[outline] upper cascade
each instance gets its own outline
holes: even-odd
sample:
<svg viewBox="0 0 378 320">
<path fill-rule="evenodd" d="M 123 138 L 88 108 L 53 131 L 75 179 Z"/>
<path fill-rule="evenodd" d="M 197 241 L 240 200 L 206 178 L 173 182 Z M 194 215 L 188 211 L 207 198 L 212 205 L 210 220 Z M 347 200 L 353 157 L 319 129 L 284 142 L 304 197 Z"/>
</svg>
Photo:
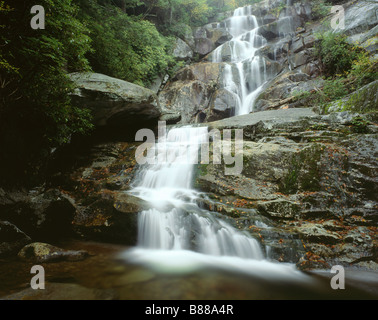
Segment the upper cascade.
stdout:
<svg viewBox="0 0 378 320">
<path fill-rule="evenodd" d="M 237 103 L 235 110 L 235 115 L 240 115 L 247 114 L 253 111 L 253 105 L 255 100 L 263 85 L 267 81 L 266 66 L 265 59 L 255 55 L 256 51 L 267 44 L 267 39 L 258 34 L 259 24 L 256 16 L 252 14 L 252 6 L 247 6 L 236 9 L 232 17 L 228 19 L 222 24 L 218 24 L 219 27 L 224 24 L 226 29 L 233 37 L 233 39 L 219 47 L 212 53 L 211 61 L 215 63 L 227 62 L 229 64 L 225 67 L 221 77 L 221 85 L 234 96 Z"/>
</svg>

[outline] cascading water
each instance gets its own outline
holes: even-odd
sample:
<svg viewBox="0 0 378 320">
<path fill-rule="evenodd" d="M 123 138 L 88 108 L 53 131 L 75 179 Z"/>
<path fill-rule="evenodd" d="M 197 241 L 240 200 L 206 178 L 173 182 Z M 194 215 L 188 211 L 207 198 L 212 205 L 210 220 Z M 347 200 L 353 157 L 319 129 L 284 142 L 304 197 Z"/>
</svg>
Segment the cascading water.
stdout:
<svg viewBox="0 0 378 320">
<path fill-rule="evenodd" d="M 206 211 L 201 209 L 197 204 L 199 194 L 192 188 L 192 184 L 195 167 L 193 163 L 197 163 L 201 144 L 208 141 L 208 128 L 204 127 L 195 128 L 191 127 L 171 129 L 164 140 L 157 143 L 153 151 L 157 155 L 156 159 L 163 159 L 167 160 L 152 165 L 148 165 L 141 169 L 135 187 L 131 193 L 151 203 L 152 209 L 140 212 L 139 221 L 139 231 L 138 246 L 142 248 L 168 250 L 190 250 L 214 256 L 237 256 L 245 258 L 262 259 L 263 255 L 260 246 L 256 240 L 238 231 L 228 224 L 216 218 Z"/>
<path fill-rule="evenodd" d="M 254 103 L 264 84 L 267 80 L 265 59 L 256 55 L 256 51 L 267 43 L 266 39 L 258 34 L 259 25 L 257 19 L 252 13 L 252 6 L 248 6 L 236 9 L 232 17 L 227 20 L 223 24 L 226 29 L 233 37 L 233 39 L 219 47 L 212 53 L 212 62 L 216 63 L 227 62 L 223 72 L 221 85 L 233 95 L 235 96 L 237 103 L 235 110 L 235 115 L 243 115 L 252 112 Z"/>
<path fill-rule="evenodd" d="M 123 255 L 129 262 L 146 265 L 155 270 L 172 274 L 196 270 L 205 267 L 235 271 L 269 279 L 282 279 L 296 281 L 305 281 L 309 278 L 295 269 L 294 265 L 273 263 L 266 260 L 260 243 L 248 234 L 236 229 L 212 212 L 203 209 L 197 204 L 202 195 L 192 187 L 195 170 L 195 164 L 199 163 L 199 153 L 201 144 L 208 141 L 209 136 L 207 127 L 180 127 L 171 130 L 159 140 L 152 151 L 157 161 L 155 164 L 144 165 L 140 168 L 133 188 L 130 193 L 150 203 L 151 209 L 139 213 L 139 226 L 138 246 Z M 234 15 L 224 23 L 233 36 L 232 40 L 213 51 L 212 58 L 213 63 L 228 62 L 225 66 L 221 86 L 233 94 L 238 102 L 236 109 L 237 116 L 251 113 L 254 101 L 267 79 L 264 59 L 256 55 L 256 51 L 267 43 L 266 39 L 258 35 L 258 25 L 256 17 L 252 15 L 252 10 L 250 6 L 235 10 Z"/>
<path fill-rule="evenodd" d="M 273 263 L 265 259 L 263 251 L 259 242 L 248 234 L 239 230 L 217 217 L 216 213 L 201 209 L 197 201 L 202 195 L 192 188 L 192 183 L 199 151 L 202 142 L 208 141 L 208 127 L 183 127 L 170 130 L 166 136 L 153 149 L 157 158 L 165 159 L 166 161 L 144 166 L 140 169 L 133 188 L 129 193 L 151 203 L 151 209 L 139 213 L 139 229 L 138 246 L 124 253 L 122 257 L 131 263 L 145 266 L 161 274 L 175 275 L 207 269 L 206 268 L 258 277 L 272 281 L 281 280 L 301 283 L 310 281 L 309 277 L 297 270 L 294 265 Z"/>
</svg>

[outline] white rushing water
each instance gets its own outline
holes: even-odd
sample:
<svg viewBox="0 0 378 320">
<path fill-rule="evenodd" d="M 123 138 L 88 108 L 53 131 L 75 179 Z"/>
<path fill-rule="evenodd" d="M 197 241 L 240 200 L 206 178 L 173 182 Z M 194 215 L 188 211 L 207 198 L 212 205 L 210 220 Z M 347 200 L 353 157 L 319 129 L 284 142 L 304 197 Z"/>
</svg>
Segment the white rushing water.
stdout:
<svg viewBox="0 0 378 320">
<path fill-rule="evenodd" d="M 288 281 L 302 283 L 311 283 L 312 279 L 299 271 L 291 264 L 275 263 L 268 261 L 265 257 L 260 243 L 248 234 L 235 228 L 212 213 L 199 207 L 196 200 L 202 195 L 192 187 L 196 166 L 192 163 L 197 160 L 200 147 L 208 138 L 208 127 L 183 127 L 170 130 L 165 139 L 161 140 L 154 148 L 156 156 L 167 161 L 141 167 L 135 183 L 135 187 L 129 192 L 133 195 L 140 197 L 151 204 L 151 209 L 141 212 L 138 221 L 139 234 L 137 247 L 124 253 L 122 257 L 129 262 L 147 267 L 160 274 L 179 275 L 210 269 L 237 273 L 270 281 Z"/>
<path fill-rule="evenodd" d="M 242 115 L 247 114 L 253 111 L 254 103 L 264 84 L 267 80 L 265 59 L 256 55 L 256 51 L 267 44 L 266 39 L 258 34 L 259 25 L 257 19 L 252 13 L 252 6 L 246 6 L 235 10 L 234 15 L 224 23 L 227 31 L 233 36 L 233 39 L 219 47 L 212 53 L 212 62 L 217 63 L 224 62 L 228 63 L 224 69 L 222 83 L 223 87 L 235 96 L 237 103 L 235 115 Z"/>
<path fill-rule="evenodd" d="M 272 280 L 277 278 L 304 281 L 309 278 L 295 269 L 295 265 L 271 263 L 265 258 L 263 249 L 259 242 L 248 233 L 240 231 L 218 217 L 216 213 L 199 208 L 198 201 L 202 195 L 193 188 L 193 184 L 196 166 L 200 161 L 199 156 L 201 144 L 209 141 L 208 127 L 188 127 L 172 128 L 164 137 L 159 137 L 158 143 L 152 149 L 158 161 L 154 164 L 143 165 L 139 170 L 133 188 L 130 193 L 150 203 L 151 209 L 140 212 L 138 224 L 139 231 L 137 247 L 126 252 L 123 257 L 131 262 L 145 265 L 159 272 L 171 274 L 190 272 L 203 268 L 211 268 L 239 272 Z M 254 55 L 257 49 L 266 44 L 266 40 L 257 34 L 258 23 L 249 6 L 237 9 L 232 18 L 227 20 L 227 28 L 234 38 L 213 52 L 213 62 L 222 62 L 226 49 L 230 51 L 230 62 L 226 65 L 223 75 L 223 86 L 235 95 L 239 103 L 236 111 L 238 115 L 246 114 L 252 111 L 253 103 L 266 79 L 265 63 L 263 59 Z"/>
<path fill-rule="evenodd" d="M 227 223 L 216 218 L 208 212 L 197 205 L 198 193 L 192 187 L 196 163 L 200 160 L 198 156 L 201 144 L 208 141 L 208 127 L 183 127 L 173 129 L 168 132 L 167 137 L 156 144 L 154 151 L 158 158 L 165 160 L 152 165 L 145 165 L 140 171 L 134 188 L 131 193 L 151 203 L 152 209 L 140 212 L 139 221 L 139 229 L 138 246 L 147 249 L 174 250 L 191 250 L 213 256 L 236 256 L 244 258 L 262 259 L 263 255 L 260 246 L 256 240 L 249 236 L 240 232 Z"/>
</svg>

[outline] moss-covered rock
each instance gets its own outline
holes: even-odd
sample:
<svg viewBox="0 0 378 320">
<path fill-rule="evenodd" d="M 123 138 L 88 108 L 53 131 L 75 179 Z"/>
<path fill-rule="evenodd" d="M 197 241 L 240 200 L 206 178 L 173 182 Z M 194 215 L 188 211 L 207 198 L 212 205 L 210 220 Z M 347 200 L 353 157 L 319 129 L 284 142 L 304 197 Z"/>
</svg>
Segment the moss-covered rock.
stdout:
<svg viewBox="0 0 378 320">
<path fill-rule="evenodd" d="M 374 81 L 351 94 L 349 96 L 331 103 L 325 107 L 325 113 L 348 111 L 360 113 L 366 113 L 371 112 L 378 111 L 378 94 L 377 96 L 378 88 L 378 81 Z"/>
<path fill-rule="evenodd" d="M 29 260 L 35 263 L 43 263 L 63 261 L 69 261 L 73 262 L 76 261 L 80 261 L 88 257 L 88 252 L 84 251 L 65 250 L 45 243 L 33 243 L 26 246 L 19 251 L 18 257 L 24 260 Z"/>
</svg>

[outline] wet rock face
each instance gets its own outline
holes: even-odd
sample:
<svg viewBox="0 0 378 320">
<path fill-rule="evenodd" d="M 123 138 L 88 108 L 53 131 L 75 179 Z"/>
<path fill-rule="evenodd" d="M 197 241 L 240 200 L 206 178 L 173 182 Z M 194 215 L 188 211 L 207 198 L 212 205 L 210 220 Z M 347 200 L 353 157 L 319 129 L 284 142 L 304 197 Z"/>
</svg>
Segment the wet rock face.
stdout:
<svg viewBox="0 0 378 320">
<path fill-rule="evenodd" d="M 370 261 L 373 268 L 376 260 L 378 204 L 377 200 L 378 144 L 378 134 L 376 125 L 372 121 L 364 133 L 356 133 L 353 120 L 356 114 L 342 113 L 324 116 L 313 113 L 308 109 L 290 109 L 258 113 L 210 123 L 210 128 L 226 129 L 244 129 L 243 173 L 237 176 L 224 176 L 224 165 L 201 165 L 196 184 L 199 189 L 211 193 L 215 204 L 206 204 L 236 219 L 236 225 L 258 236 L 269 249 L 270 258 L 297 263 L 300 268 L 323 268 L 338 263 L 344 265 L 361 265 Z M 287 247 L 294 248 L 298 255 L 293 255 L 286 251 Z M 274 234 L 278 228 L 279 236 Z"/>
</svg>

